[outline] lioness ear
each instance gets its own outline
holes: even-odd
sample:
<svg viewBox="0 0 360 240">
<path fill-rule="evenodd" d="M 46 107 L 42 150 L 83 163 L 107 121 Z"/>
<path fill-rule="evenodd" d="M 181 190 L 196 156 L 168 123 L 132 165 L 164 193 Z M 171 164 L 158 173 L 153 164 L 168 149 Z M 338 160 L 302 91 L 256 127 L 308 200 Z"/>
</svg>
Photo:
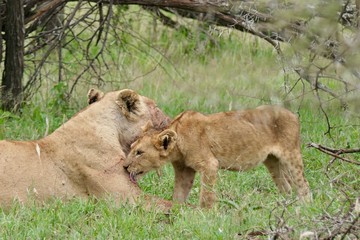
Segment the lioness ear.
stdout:
<svg viewBox="0 0 360 240">
<path fill-rule="evenodd" d="M 103 98 L 104 94 L 102 91 L 101 91 L 93 88 L 89 90 L 87 95 L 88 99 L 88 103 L 89 105 L 93 103 L 98 101 Z"/>
<path fill-rule="evenodd" d="M 175 131 L 168 129 L 166 129 L 158 135 L 157 140 L 156 147 L 161 151 L 160 155 L 165 156 L 167 156 L 169 153 L 174 147 L 176 143 L 177 139 L 177 135 Z"/>
<path fill-rule="evenodd" d="M 120 108 L 122 112 L 127 118 L 132 119 L 134 118 L 134 115 L 139 115 L 142 110 L 143 104 L 140 99 L 140 96 L 135 92 L 129 89 L 123 89 L 118 95 L 116 101 L 116 103 Z"/>
</svg>

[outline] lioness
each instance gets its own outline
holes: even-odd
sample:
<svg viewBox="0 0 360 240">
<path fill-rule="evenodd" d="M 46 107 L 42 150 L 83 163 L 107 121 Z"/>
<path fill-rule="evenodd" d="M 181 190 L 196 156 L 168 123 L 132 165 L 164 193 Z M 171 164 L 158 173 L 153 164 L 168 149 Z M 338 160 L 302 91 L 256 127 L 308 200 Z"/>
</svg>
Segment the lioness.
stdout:
<svg viewBox="0 0 360 240">
<path fill-rule="evenodd" d="M 237 171 L 245 171 L 253 168 L 263 162 L 266 166 L 280 191 L 289 193 L 292 185 L 296 187 L 299 196 L 306 199 L 310 198 L 309 186 L 304 176 L 302 159 L 300 149 L 299 124 L 297 117 L 289 111 L 283 108 L 275 106 L 261 106 L 252 110 L 237 111 L 218 113 L 206 116 L 197 112 L 187 111 L 179 115 L 174 119 L 169 128 L 160 132 L 152 130 L 145 131 L 142 137 L 132 144 L 131 149 L 124 166 L 129 172 L 131 179 L 135 182 L 135 177 L 154 169 L 159 168 L 167 162 L 171 162 L 175 171 L 175 183 L 173 199 L 179 202 L 185 201 L 193 184 L 195 172 L 201 172 L 200 206 L 209 208 L 213 206 L 215 199 L 215 194 L 213 190 L 217 176 L 217 172 L 219 168 Z"/>
<path fill-rule="evenodd" d="M 89 106 L 69 120 L 50 135 L 42 139 L 33 141 L 0 141 L 0 206 L 8 206 L 15 199 L 25 203 L 30 197 L 41 202 L 49 198 L 55 197 L 63 199 L 68 199 L 74 197 L 86 197 L 90 196 L 101 197 L 108 195 L 113 197 L 119 202 L 127 201 L 132 202 L 141 194 L 140 188 L 129 180 L 129 175 L 123 168 L 123 163 L 126 155 L 129 151 L 131 143 L 142 133 L 141 128 L 147 121 L 151 121 L 155 128 L 162 129 L 170 124 L 170 120 L 156 105 L 154 101 L 138 94 L 131 90 L 125 90 L 110 92 L 104 95 L 101 91 L 89 90 Z M 158 204 L 163 204 L 167 206 L 169 202 L 159 200 Z"/>
</svg>

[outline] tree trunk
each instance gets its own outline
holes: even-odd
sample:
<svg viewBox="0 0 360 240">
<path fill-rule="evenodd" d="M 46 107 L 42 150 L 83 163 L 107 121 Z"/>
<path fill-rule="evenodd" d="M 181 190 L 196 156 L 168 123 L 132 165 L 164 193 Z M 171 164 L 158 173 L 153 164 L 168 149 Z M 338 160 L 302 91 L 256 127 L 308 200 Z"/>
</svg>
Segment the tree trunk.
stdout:
<svg viewBox="0 0 360 240">
<path fill-rule="evenodd" d="M 2 16 L 4 15 L 4 11 L 5 7 L 3 1 L 4 0 L 0 0 L 0 64 L 2 63 L 3 49 L 2 32 L 3 24 L 3 20 Z M 0 93 L 1 91 L 1 85 L 0 87 Z"/>
<path fill-rule="evenodd" d="M 6 45 L 5 60 L 5 65 L 2 78 L 1 99 L 2 108 L 9 111 L 16 110 L 19 108 L 21 102 L 22 90 L 22 80 L 24 68 L 24 17 L 23 0 L 8 0 L 6 3 L 6 17 L 4 26 L 5 34 L 4 40 Z"/>
</svg>

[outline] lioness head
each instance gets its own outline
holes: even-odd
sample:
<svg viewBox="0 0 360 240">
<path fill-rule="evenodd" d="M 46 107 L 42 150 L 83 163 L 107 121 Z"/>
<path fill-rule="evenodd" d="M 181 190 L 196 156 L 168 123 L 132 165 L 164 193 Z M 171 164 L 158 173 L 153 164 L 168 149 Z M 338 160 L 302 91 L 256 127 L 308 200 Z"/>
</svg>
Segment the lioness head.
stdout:
<svg viewBox="0 0 360 240">
<path fill-rule="evenodd" d="M 165 115 L 157 106 L 153 100 L 146 97 L 140 95 L 134 91 L 129 89 L 119 90 L 115 101 L 118 106 L 125 117 L 131 120 L 138 119 L 136 120 L 142 119 L 144 125 L 144 121 L 151 120 L 152 127 L 158 130 L 162 130 L 167 127 L 170 123 L 170 118 Z M 106 95 L 101 91 L 97 89 L 91 88 L 88 92 L 87 96 L 89 105 L 104 99 Z M 150 116 L 145 116 L 147 112 Z"/>
<path fill-rule="evenodd" d="M 130 89 L 124 89 L 122 90 L 109 92 L 105 94 L 98 90 L 94 89 L 90 89 L 88 93 L 88 102 L 90 105 L 88 108 L 91 115 L 95 118 L 99 117 L 102 120 L 95 120 L 100 122 L 101 121 L 105 128 L 109 128 L 112 123 L 117 132 L 113 136 L 117 137 L 124 153 L 128 154 L 130 150 L 130 146 L 143 132 L 141 128 L 143 126 L 149 121 L 152 125 L 153 129 L 160 131 L 166 128 L 170 123 L 171 119 L 162 112 L 153 100 L 141 95 Z"/>
<path fill-rule="evenodd" d="M 159 133 L 153 130 L 148 131 L 141 137 L 131 145 L 131 149 L 129 153 L 125 162 L 124 166 L 130 174 L 130 179 L 134 182 L 136 182 L 136 176 L 145 174 L 151 170 L 160 168 L 162 166 L 167 162 L 170 161 L 170 155 L 173 151 L 176 144 L 177 138 L 177 134 L 173 130 L 167 129 Z"/>
</svg>

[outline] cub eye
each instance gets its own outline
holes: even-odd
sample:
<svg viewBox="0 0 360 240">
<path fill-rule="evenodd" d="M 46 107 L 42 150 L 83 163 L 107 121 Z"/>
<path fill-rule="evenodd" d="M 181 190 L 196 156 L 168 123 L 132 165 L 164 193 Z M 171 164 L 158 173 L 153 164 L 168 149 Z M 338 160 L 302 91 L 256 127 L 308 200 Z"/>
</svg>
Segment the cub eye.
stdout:
<svg viewBox="0 0 360 240">
<path fill-rule="evenodd" d="M 140 150 L 137 150 L 135 153 L 136 156 L 141 156 L 144 152 Z"/>
</svg>

